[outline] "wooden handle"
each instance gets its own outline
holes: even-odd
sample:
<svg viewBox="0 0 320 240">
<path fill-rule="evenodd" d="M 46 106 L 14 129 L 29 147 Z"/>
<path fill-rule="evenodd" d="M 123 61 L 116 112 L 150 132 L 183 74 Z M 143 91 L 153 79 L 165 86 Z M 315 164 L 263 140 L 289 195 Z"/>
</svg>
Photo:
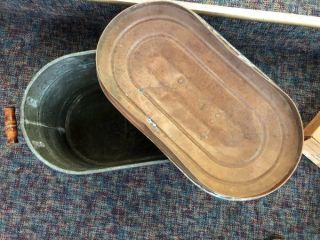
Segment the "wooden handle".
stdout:
<svg viewBox="0 0 320 240">
<path fill-rule="evenodd" d="M 197 13 L 214 16 L 220 16 L 239 19 L 249 20 L 263 22 L 267 22 L 283 24 L 309 27 L 320 28 L 320 17 L 303 15 L 296 14 L 267 11 L 229 7 L 198 3 L 170 0 L 172 2 L 180 5 Z M 88 1 L 107 3 L 124 4 L 131 5 L 135 4 L 140 3 L 150 2 L 150 0 L 90 0 Z"/>
<path fill-rule="evenodd" d="M 5 131 L 7 139 L 7 143 L 10 144 L 17 143 L 18 141 L 17 123 L 16 118 L 15 111 L 15 107 L 5 107 L 3 111 L 4 111 L 5 117 Z"/>
</svg>

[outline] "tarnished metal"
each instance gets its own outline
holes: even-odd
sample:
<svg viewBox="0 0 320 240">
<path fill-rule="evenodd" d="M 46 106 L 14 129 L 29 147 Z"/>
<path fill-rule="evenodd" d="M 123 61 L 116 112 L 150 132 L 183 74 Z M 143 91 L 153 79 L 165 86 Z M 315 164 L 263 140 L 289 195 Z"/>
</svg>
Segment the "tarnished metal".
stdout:
<svg viewBox="0 0 320 240">
<path fill-rule="evenodd" d="M 34 77 L 27 88 L 21 105 L 21 124 L 24 136 L 28 145 L 34 154 L 46 164 L 55 169 L 64 172 L 74 174 L 84 174 L 154 164 L 166 161 L 166 157 L 142 134 L 131 125 L 113 106 L 105 97 L 101 90 L 96 76 L 95 51 L 86 51 L 65 56 L 51 62 L 41 69 Z"/>
<path fill-rule="evenodd" d="M 295 170 L 300 159 L 303 140 L 302 122 L 296 107 L 291 99 L 263 73 L 196 14 L 178 5 L 168 2 L 149 2 L 128 8 L 111 21 L 100 38 L 97 50 L 97 73 L 105 94 L 118 110 L 157 145 L 187 177 L 204 190 L 213 195 L 234 200 L 247 200 L 262 197 L 274 191 L 286 182 Z"/>
</svg>

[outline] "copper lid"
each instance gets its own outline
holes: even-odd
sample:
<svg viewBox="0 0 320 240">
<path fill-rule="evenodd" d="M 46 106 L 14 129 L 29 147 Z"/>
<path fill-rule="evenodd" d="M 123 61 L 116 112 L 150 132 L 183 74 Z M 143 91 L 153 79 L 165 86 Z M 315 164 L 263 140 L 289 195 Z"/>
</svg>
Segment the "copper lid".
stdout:
<svg viewBox="0 0 320 240">
<path fill-rule="evenodd" d="M 299 114 L 292 100 L 264 74 L 235 49 L 202 19 L 188 10 L 169 2 L 151 2 L 130 7 L 117 16 L 107 27 L 100 38 L 97 50 L 97 73 L 102 88 L 107 97 L 125 117 L 129 120 L 159 147 L 169 158 L 187 177 L 204 190 L 216 196 L 234 200 L 246 200 L 261 197 L 277 189 L 291 176 L 300 159 L 303 140 L 302 126 Z"/>
</svg>

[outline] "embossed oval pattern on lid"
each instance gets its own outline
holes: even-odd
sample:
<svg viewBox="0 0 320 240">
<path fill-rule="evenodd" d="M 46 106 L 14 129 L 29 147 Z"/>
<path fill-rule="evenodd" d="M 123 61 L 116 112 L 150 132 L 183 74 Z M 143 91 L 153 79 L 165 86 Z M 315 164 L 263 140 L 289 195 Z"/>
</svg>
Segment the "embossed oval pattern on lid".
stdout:
<svg viewBox="0 0 320 240">
<path fill-rule="evenodd" d="M 303 140 L 302 125 L 299 114 L 292 100 L 264 74 L 235 49 L 200 17 L 178 5 L 168 2 L 151 2 L 133 6 L 120 13 L 106 28 L 99 41 L 97 52 L 97 72 L 101 87 L 107 97 L 123 115 L 158 146 L 179 169 L 193 182 L 208 193 L 230 200 L 248 200 L 264 196 L 275 190 L 287 181 L 294 171 L 300 159 Z"/>
</svg>

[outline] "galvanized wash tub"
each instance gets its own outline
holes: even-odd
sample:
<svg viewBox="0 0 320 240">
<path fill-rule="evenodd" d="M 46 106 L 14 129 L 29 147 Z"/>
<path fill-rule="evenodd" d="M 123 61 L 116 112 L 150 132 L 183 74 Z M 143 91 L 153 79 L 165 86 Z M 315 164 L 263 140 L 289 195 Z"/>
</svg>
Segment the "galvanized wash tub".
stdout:
<svg viewBox="0 0 320 240">
<path fill-rule="evenodd" d="M 21 123 L 23 135 L 31 151 L 43 162 L 52 168 L 59 171 L 72 174 L 85 174 L 141 166 L 166 162 L 166 157 L 141 133 L 124 118 L 105 97 L 99 85 L 96 74 L 95 50 L 91 50 L 63 56 L 47 64 L 36 74 L 26 89 L 21 108 Z"/>
</svg>

